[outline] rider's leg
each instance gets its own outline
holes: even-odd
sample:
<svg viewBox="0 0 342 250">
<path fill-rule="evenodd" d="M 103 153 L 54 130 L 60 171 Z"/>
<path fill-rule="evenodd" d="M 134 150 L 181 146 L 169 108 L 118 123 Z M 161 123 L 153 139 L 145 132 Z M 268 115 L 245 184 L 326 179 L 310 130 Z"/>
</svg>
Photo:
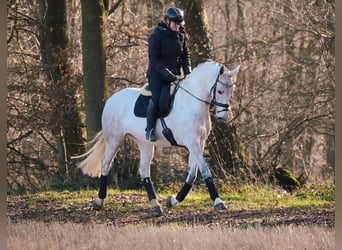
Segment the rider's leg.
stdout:
<svg viewBox="0 0 342 250">
<path fill-rule="evenodd" d="M 146 132 L 146 139 L 150 141 L 156 141 L 157 138 L 155 134 L 155 130 L 157 118 L 157 114 L 158 110 L 155 104 L 152 99 L 149 102 L 147 109 L 147 125 L 145 130 Z"/>
<path fill-rule="evenodd" d="M 157 118 L 159 114 L 159 104 L 160 94 L 163 84 L 163 82 L 158 78 L 152 75 L 148 75 L 148 77 L 149 87 L 152 94 L 151 100 L 149 102 L 147 109 L 147 125 L 145 130 L 146 132 L 146 139 L 150 141 L 154 141 L 157 139 L 155 133 L 156 124 Z"/>
</svg>

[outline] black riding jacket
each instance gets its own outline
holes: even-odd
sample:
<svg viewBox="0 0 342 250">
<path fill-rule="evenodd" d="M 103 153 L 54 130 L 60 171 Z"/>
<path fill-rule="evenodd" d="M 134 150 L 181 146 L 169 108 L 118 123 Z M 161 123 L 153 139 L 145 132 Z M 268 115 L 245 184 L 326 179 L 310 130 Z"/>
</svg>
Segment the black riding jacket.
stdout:
<svg viewBox="0 0 342 250">
<path fill-rule="evenodd" d="M 164 82 L 169 83 L 174 80 L 174 75 L 181 75 L 181 67 L 183 70 L 184 75 L 191 73 L 191 68 L 190 57 L 187 44 L 184 33 L 171 30 L 165 22 L 160 22 L 150 36 L 148 42 L 148 46 L 149 64 L 147 72 L 147 77 L 157 78 Z"/>
</svg>

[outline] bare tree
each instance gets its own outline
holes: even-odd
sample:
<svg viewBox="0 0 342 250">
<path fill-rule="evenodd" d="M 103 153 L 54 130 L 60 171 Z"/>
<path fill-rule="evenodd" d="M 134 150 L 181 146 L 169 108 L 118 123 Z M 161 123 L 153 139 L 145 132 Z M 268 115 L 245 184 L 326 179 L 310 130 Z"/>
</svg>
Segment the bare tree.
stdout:
<svg viewBox="0 0 342 250">
<path fill-rule="evenodd" d="M 190 35 L 189 46 L 191 49 L 191 60 L 193 65 L 196 66 L 200 63 L 212 59 L 211 52 L 212 48 L 210 42 L 209 35 L 208 37 L 209 32 L 206 13 L 203 0 L 193 0 L 189 1 L 175 1 L 176 5 L 185 10 L 185 18 L 186 27 Z"/>
<path fill-rule="evenodd" d="M 102 112 L 107 95 L 106 63 L 106 47 L 105 45 L 106 39 L 105 35 L 108 12 L 108 1 L 102 0 L 81 0 L 82 10 L 82 44 L 83 66 L 83 79 L 85 99 L 86 126 L 87 130 L 87 137 L 92 138 L 97 132 L 101 130 L 101 118 Z"/>
<path fill-rule="evenodd" d="M 65 19 L 66 15 L 65 2 L 61 1 L 57 3 L 49 1 L 17 2 L 8 1 L 9 22 L 8 39 L 9 58 L 8 63 L 9 80 L 8 85 L 8 139 L 9 185 L 14 186 L 25 186 L 38 187 L 46 184 L 50 179 L 49 177 L 56 174 L 64 180 L 74 177 L 72 169 L 69 164 L 69 157 L 84 150 L 82 136 L 79 112 L 79 101 L 76 94 L 79 88 L 79 74 L 75 72 L 69 58 Z"/>
<path fill-rule="evenodd" d="M 275 167 L 284 167 L 295 172 L 296 176 L 301 176 L 306 180 L 310 175 L 316 176 L 314 168 L 321 168 L 325 161 L 324 157 L 326 149 L 331 152 L 332 148 L 328 149 L 320 143 L 326 137 L 333 141 L 334 132 L 332 128 L 334 123 L 334 79 L 332 75 L 334 71 L 334 4 L 329 1 L 306 1 L 302 2 L 286 1 L 268 1 L 264 2 L 250 1 L 233 1 L 221 5 L 222 15 L 215 15 L 215 27 L 218 31 L 224 25 L 220 26 L 218 17 L 229 17 L 228 37 L 226 45 L 215 47 L 215 56 L 222 58 L 226 58 L 229 63 L 240 61 L 242 65 L 242 81 L 238 85 L 234 96 L 236 102 L 233 106 L 235 116 L 234 120 L 242 132 L 241 139 L 246 148 L 249 164 L 255 167 L 255 171 L 262 174 L 266 180 Z M 217 40 L 220 33 L 213 33 Z"/>
<path fill-rule="evenodd" d="M 41 24 L 39 30 L 39 37 L 41 56 L 41 60 L 46 71 L 49 88 L 46 94 L 50 101 L 50 105 L 52 109 L 51 115 L 49 119 L 49 125 L 53 134 L 57 141 L 57 146 L 59 162 L 59 171 L 58 175 L 66 179 L 75 177 L 78 174 L 71 174 L 72 170 L 69 165 L 71 156 L 79 154 L 84 150 L 82 134 L 82 122 L 80 114 L 80 109 L 76 95 L 80 79 L 76 76 L 70 61 L 67 31 L 66 14 L 66 1 L 55 1 L 49 0 L 47 1 L 39 1 L 41 20 Z"/>
</svg>

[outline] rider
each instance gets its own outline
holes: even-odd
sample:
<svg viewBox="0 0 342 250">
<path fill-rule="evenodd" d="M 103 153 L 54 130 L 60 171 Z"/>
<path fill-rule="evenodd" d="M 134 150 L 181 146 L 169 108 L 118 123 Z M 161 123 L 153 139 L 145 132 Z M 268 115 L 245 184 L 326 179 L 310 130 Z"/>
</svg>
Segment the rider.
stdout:
<svg viewBox="0 0 342 250">
<path fill-rule="evenodd" d="M 184 27 L 184 11 L 175 7 L 171 7 L 166 10 L 164 17 L 164 21 L 159 22 L 157 26 L 150 36 L 148 42 L 148 49 L 149 63 L 147 72 L 147 76 L 152 96 L 147 108 L 147 114 L 146 139 L 150 141 L 156 141 L 155 129 L 159 109 L 159 105 L 160 93 L 163 85 L 169 84 L 180 78 L 182 68 L 184 76 L 191 73 L 191 65 L 189 52 L 187 43 L 188 37 Z"/>
</svg>

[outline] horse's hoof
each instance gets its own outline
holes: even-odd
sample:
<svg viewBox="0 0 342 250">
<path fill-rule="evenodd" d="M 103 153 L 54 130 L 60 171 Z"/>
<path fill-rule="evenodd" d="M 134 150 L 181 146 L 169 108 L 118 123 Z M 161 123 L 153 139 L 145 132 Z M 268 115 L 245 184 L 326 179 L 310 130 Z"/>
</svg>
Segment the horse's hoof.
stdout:
<svg viewBox="0 0 342 250">
<path fill-rule="evenodd" d="M 150 210 L 152 214 L 156 217 L 162 216 L 163 214 L 162 208 L 159 206 L 154 206 L 153 208 L 152 206 Z"/>
<path fill-rule="evenodd" d="M 97 211 L 100 211 L 103 207 L 103 199 L 97 198 L 92 201 L 93 209 Z"/>
<path fill-rule="evenodd" d="M 166 205 L 168 208 L 172 208 L 173 206 L 171 201 L 172 197 L 173 196 L 169 196 L 166 201 Z"/>
<path fill-rule="evenodd" d="M 214 210 L 217 211 L 228 210 L 227 206 L 222 202 L 223 203 L 219 203 L 215 205 L 214 206 Z"/>
</svg>

